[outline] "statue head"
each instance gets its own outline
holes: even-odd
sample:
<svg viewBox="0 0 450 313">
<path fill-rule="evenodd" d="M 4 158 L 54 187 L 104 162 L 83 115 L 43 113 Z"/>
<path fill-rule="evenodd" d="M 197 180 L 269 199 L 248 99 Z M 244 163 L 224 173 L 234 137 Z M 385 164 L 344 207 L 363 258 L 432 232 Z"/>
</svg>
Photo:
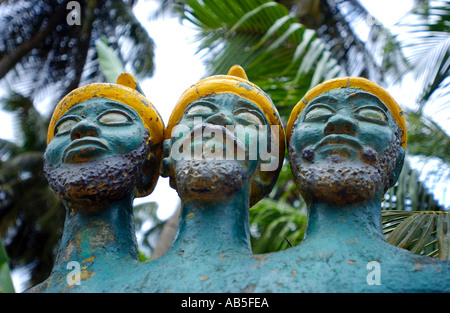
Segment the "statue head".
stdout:
<svg viewBox="0 0 450 313">
<path fill-rule="evenodd" d="M 250 195 L 250 205 L 254 204 L 266 195 L 272 188 L 281 169 L 285 146 L 284 130 L 278 113 L 270 98 L 258 87 L 249 81 L 243 69 L 239 66 L 233 66 L 227 75 L 222 75 L 207 77 L 189 88 L 182 94 L 172 113 L 167 126 L 164 145 L 163 176 L 169 176 L 171 185 L 179 194 L 182 199 L 218 199 L 227 197 L 248 184 Z"/>
<path fill-rule="evenodd" d="M 387 189 L 395 184 L 402 168 L 405 154 L 406 138 L 405 120 L 401 108 L 383 88 L 364 78 L 339 78 L 324 82 L 310 90 L 294 108 L 287 125 L 287 140 L 290 164 L 297 184 L 306 202 L 321 202 L 340 204 L 363 202 L 385 193 Z"/>
<path fill-rule="evenodd" d="M 76 209 L 87 212 L 95 212 L 110 204 L 131 196 L 144 197 L 152 192 L 159 176 L 164 126 L 159 113 L 141 93 L 136 81 L 131 75 L 125 73 L 118 77 L 117 84 L 95 83 L 73 90 L 60 101 L 54 111 L 49 126 L 47 140 L 47 148 L 44 155 L 44 171 L 50 185 L 57 195 Z"/>
</svg>

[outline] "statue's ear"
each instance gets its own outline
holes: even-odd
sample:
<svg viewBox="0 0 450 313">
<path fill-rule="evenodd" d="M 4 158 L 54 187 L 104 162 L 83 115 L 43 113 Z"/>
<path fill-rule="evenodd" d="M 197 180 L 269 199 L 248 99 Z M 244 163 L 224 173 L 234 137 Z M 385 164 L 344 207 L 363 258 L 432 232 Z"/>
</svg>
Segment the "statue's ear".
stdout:
<svg viewBox="0 0 450 313">
<path fill-rule="evenodd" d="M 162 177 L 170 177 L 171 167 L 170 151 L 171 147 L 171 139 L 165 139 L 163 142 L 163 159 L 160 170 L 160 173 Z"/>
<path fill-rule="evenodd" d="M 160 169 L 160 175 L 163 177 L 169 177 L 169 183 L 170 187 L 176 190 L 177 190 L 174 172 L 174 168 L 172 162 L 171 151 L 172 147 L 172 143 L 171 139 L 165 139 L 163 142 L 163 157 Z"/>
<path fill-rule="evenodd" d="M 147 158 L 143 161 L 141 168 L 141 173 L 140 178 L 137 183 L 137 187 L 136 194 L 138 197 L 147 195 L 153 190 L 155 182 L 155 175 L 159 175 L 158 163 L 154 153 L 150 153 Z"/>
<path fill-rule="evenodd" d="M 401 145 L 399 148 L 397 161 L 396 162 L 394 170 L 391 175 L 389 182 L 389 187 L 393 187 L 396 183 L 397 182 L 403 167 L 405 156 L 405 151 L 403 147 Z"/>
</svg>

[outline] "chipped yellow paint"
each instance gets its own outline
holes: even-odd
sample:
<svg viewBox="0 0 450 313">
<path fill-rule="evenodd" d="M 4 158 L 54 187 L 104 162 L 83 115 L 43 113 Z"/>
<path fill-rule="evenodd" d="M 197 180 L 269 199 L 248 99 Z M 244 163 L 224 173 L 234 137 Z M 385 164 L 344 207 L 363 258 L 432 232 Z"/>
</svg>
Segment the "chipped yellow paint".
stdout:
<svg viewBox="0 0 450 313">
<path fill-rule="evenodd" d="M 80 273 L 80 284 L 82 280 L 83 281 L 87 281 L 88 280 L 95 275 L 95 272 L 90 271 L 86 269 L 82 269 Z M 69 285 L 68 283 L 67 287 L 66 287 L 62 289 L 62 293 L 64 293 L 67 291 L 72 290 L 75 286 L 75 284 Z"/>
<path fill-rule="evenodd" d="M 83 265 L 85 263 L 89 263 L 94 261 L 96 257 L 97 256 L 92 256 L 82 261 Z"/>
<path fill-rule="evenodd" d="M 165 138 L 170 139 L 172 135 L 172 131 L 182 118 L 188 105 L 197 100 L 204 97 L 225 94 L 232 94 L 251 102 L 261 109 L 262 113 L 266 116 L 268 122 L 268 126 L 279 126 L 276 130 L 271 127 L 271 140 L 277 144 L 278 151 L 271 151 L 271 155 L 277 157 L 284 156 L 285 152 L 285 132 L 281 119 L 277 110 L 269 96 L 259 87 L 248 80 L 243 68 L 235 64 L 229 71 L 227 75 L 218 75 L 205 78 L 190 87 L 182 94 L 170 116 L 165 133 Z M 271 171 L 262 171 L 258 169 L 256 176 L 260 179 L 254 179 L 251 184 L 250 199 L 250 206 L 252 206 L 262 198 L 268 189 L 267 185 L 271 187 L 277 178 L 283 162 L 278 162 L 279 166 L 275 169 Z"/>
<path fill-rule="evenodd" d="M 61 292 L 64 293 L 69 290 L 72 290 L 74 287 L 74 285 L 67 285 L 67 287 L 63 288 Z"/>
<path fill-rule="evenodd" d="M 326 81 L 316 86 L 307 92 L 303 98 L 297 103 L 292 111 L 286 127 L 286 134 L 287 142 L 289 145 L 290 136 L 292 129 L 294 123 L 303 110 L 309 102 L 321 94 L 334 89 L 344 88 L 344 87 L 361 89 L 378 97 L 387 107 L 391 112 L 392 116 L 403 132 L 402 137 L 402 145 L 404 149 L 406 146 L 406 138 L 407 134 L 405 118 L 404 117 L 404 113 L 398 104 L 386 90 L 373 82 L 367 79 L 359 77 L 344 77 L 342 78 L 338 78 Z"/>
<path fill-rule="evenodd" d="M 249 81 L 242 66 L 234 65 L 229 71 L 227 75 L 220 75 L 208 77 L 193 85 L 184 92 L 178 101 L 170 117 L 165 133 L 166 139 L 171 138 L 171 134 L 173 127 L 178 124 L 189 104 L 203 97 L 216 94 L 229 93 L 235 94 L 242 98 L 251 101 L 261 109 L 267 118 L 270 125 L 276 125 L 280 126 L 279 137 L 279 143 L 284 142 L 285 138 L 284 129 L 276 109 L 271 100 L 259 87 Z M 283 148 L 284 155 L 284 144 L 280 144 L 280 152 Z"/>
<path fill-rule="evenodd" d="M 81 280 L 81 281 L 85 281 L 89 279 L 95 275 L 95 272 L 90 271 L 86 269 L 82 269 L 80 274 Z"/>
<path fill-rule="evenodd" d="M 162 142 L 164 138 L 164 122 L 156 109 L 146 97 L 136 90 L 137 83 L 133 76 L 124 72 L 117 80 L 117 84 L 103 83 L 94 83 L 75 89 L 64 97 L 58 104 L 55 109 L 51 118 L 47 134 L 47 146 L 54 137 L 55 126 L 58 120 L 72 107 L 87 100 L 95 98 L 105 98 L 117 101 L 127 105 L 134 110 L 141 118 L 145 128 L 149 131 L 149 139 L 154 147 L 151 152 L 155 155 L 156 164 L 156 168 L 159 168 L 159 162 L 161 161 L 162 149 Z M 144 191 L 137 191 L 135 196 L 142 197 L 150 194 L 153 190 L 159 177 L 158 172 L 152 179 L 152 184 Z"/>
<path fill-rule="evenodd" d="M 125 77 L 119 76 L 117 84 L 103 83 L 95 83 L 75 89 L 67 95 L 59 102 L 54 111 L 49 126 L 47 136 L 47 144 L 49 144 L 54 135 L 54 128 L 56 123 L 61 117 L 65 113 L 73 106 L 87 100 L 95 98 L 105 98 L 117 101 L 125 104 L 136 111 L 141 118 L 145 127 L 150 131 L 150 140 L 154 143 L 158 143 L 163 140 L 164 132 L 164 127 L 162 119 L 157 111 L 150 102 L 141 93 L 129 87 L 133 85 L 128 73 Z M 128 86 L 121 85 L 120 83 L 127 84 Z"/>
</svg>

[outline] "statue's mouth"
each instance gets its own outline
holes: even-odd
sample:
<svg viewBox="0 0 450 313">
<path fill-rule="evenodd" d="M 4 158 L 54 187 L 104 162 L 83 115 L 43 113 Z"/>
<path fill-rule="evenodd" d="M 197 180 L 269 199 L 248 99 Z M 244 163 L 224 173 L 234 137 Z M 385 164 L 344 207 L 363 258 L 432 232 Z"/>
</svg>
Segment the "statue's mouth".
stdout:
<svg viewBox="0 0 450 313">
<path fill-rule="evenodd" d="M 191 147 L 192 157 L 194 159 L 200 157 L 195 154 L 197 150 L 201 152 L 201 158 L 205 159 L 217 157 L 216 149 L 220 149 L 222 151 L 223 159 L 234 159 L 243 160 L 248 158 L 248 152 L 241 140 L 223 126 L 206 123 L 208 124 L 204 124 L 196 125 L 192 130 L 180 139 L 179 147 Z M 201 146 L 200 149 L 196 149 L 197 144 Z"/>
<path fill-rule="evenodd" d="M 83 138 L 74 140 L 64 151 L 62 159 L 63 163 L 80 163 L 89 161 L 97 158 L 107 153 L 109 149 L 105 141 L 97 138 L 91 137 L 85 137 Z"/>
<path fill-rule="evenodd" d="M 332 145 L 338 145 L 349 146 L 358 150 L 361 150 L 363 147 L 362 143 L 359 140 L 352 136 L 344 134 L 333 134 L 325 137 L 317 144 L 316 149 L 320 148 L 321 147 Z"/>
<path fill-rule="evenodd" d="M 319 153 L 329 155 L 340 155 L 344 157 L 354 156 L 358 156 L 363 149 L 362 143 L 356 138 L 352 136 L 345 134 L 332 134 L 325 137 L 317 144 L 313 150 Z"/>
</svg>

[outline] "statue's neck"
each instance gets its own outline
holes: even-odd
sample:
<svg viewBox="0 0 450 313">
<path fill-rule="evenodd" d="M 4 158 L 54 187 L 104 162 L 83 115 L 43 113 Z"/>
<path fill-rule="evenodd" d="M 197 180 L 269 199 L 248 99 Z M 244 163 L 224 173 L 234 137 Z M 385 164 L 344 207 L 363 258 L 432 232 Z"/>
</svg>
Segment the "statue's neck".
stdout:
<svg viewBox="0 0 450 313">
<path fill-rule="evenodd" d="M 171 251 L 177 251 L 182 250 L 184 255 L 191 254 L 198 254 L 204 252 L 207 254 L 214 254 L 228 252 L 251 253 L 249 225 L 248 227 L 249 195 L 248 186 L 225 198 L 218 201 L 217 199 L 182 201 L 181 213 L 177 236 L 172 246 Z"/>
<path fill-rule="evenodd" d="M 89 262 L 95 262 L 96 264 L 109 263 L 119 259 L 123 261 L 129 259 L 138 259 L 137 245 L 136 241 L 132 207 L 132 196 L 104 208 L 98 213 L 85 214 L 76 211 L 70 208 L 70 204 L 66 205 L 67 212 L 63 235 L 55 264 L 55 268 L 66 265 L 69 261 L 75 261 L 80 263 Z"/>
<path fill-rule="evenodd" d="M 354 204 L 340 205 L 332 205 L 325 203 L 313 203 L 308 206 L 308 219 L 304 242 L 320 244 L 324 246 L 332 246 L 339 245 L 350 242 L 360 243 L 360 245 L 369 243 L 373 244 L 385 242 L 382 230 L 381 209 L 381 197 L 377 197 L 367 202 Z"/>
</svg>

